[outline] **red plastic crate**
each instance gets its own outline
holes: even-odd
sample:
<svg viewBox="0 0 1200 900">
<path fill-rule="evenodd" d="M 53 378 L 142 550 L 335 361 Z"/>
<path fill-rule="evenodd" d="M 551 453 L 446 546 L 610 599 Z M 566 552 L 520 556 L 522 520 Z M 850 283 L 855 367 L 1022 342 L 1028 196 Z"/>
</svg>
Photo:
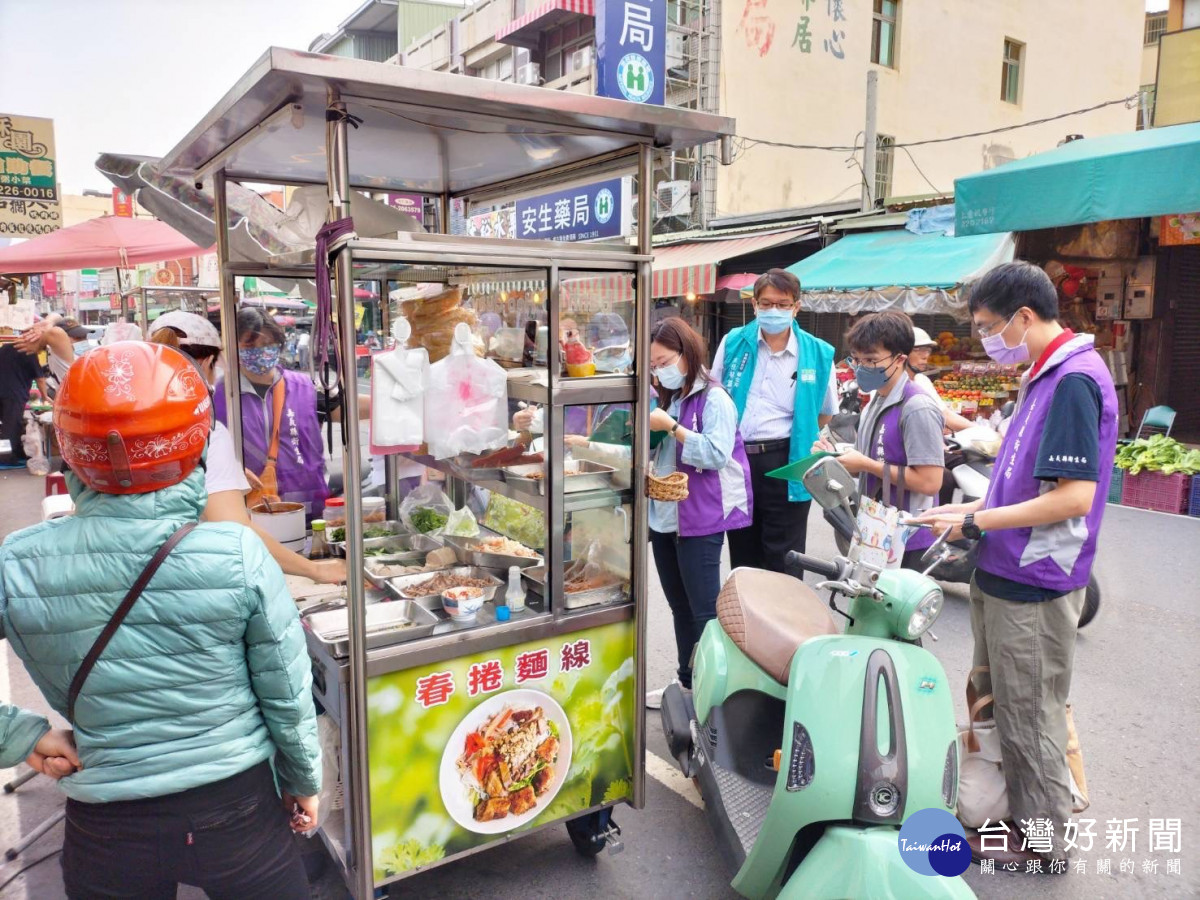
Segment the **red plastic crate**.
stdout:
<svg viewBox="0 0 1200 900">
<path fill-rule="evenodd" d="M 1135 476 L 1126 471 L 1122 489 L 1122 505 L 1177 514 L 1184 513 L 1187 509 L 1192 477 L 1179 473 L 1168 475 L 1154 472 L 1144 471 Z"/>
<path fill-rule="evenodd" d="M 1190 516 L 1196 517 L 1200 517 L 1200 475 L 1196 475 L 1191 477 L 1191 483 L 1190 498 L 1188 512 Z"/>
</svg>

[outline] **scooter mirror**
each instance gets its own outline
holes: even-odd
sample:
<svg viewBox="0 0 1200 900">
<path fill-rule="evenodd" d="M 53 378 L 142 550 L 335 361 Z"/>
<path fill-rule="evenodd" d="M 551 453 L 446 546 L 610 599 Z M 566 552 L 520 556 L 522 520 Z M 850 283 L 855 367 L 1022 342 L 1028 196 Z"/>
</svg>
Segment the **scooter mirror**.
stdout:
<svg viewBox="0 0 1200 900">
<path fill-rule="evenodd" d="M 849 508 L 857 493 L 857 483 L 836 457 L 829 456 L 812 465 L 802 478 L 802 482 L 815 501 L 824 509 Z"/>
</svg>

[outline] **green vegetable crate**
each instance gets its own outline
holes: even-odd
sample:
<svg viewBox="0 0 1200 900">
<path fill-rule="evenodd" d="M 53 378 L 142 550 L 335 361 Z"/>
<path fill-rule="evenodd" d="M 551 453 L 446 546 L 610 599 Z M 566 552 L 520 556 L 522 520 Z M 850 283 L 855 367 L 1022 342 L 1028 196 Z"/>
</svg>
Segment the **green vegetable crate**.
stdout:
<svg viewBox="0 0 1200 900">
<path fill-rule="evenodd" d="M 1123 505 L 1150 510 L 1179 514 L 1187 512 L 1189 495 L 1193 477 L 1179 472 L 1169 475 L 1145 470 L 1136 475 L 1126 472 L 1123 481 L 1121 501 Z"/>
<path fill-rule="evenodd" d="M 1125 470 L 1119 467 L 1114 466 L 1108 492 L 1107 503 L 1121 504 L 1122 500 L 1123 484 L 1125 476 Z"/>
<path fill-rule="evenodd" d="M 1188 512 L 1190 516 L 1196 517 L 1200 517 L 1200 475 L 1196 475 L 1191 478 L 1191 484 L 1189 505 Z"/>
</svg>

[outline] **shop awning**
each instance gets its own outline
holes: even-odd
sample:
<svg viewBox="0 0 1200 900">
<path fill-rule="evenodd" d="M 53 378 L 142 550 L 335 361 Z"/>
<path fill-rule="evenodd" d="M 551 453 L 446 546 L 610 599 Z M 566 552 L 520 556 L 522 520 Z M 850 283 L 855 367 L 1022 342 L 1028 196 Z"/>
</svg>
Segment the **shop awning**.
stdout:
<svg viewBox="0 0 1200 900">
<path fill-rule="evenodd" d="M 652 294 L 653 299 L 710 294 L 717 290 L 718 266 L 726 260 L 801 240 L 816 238 L 816 225 L 771 232 L 683 243 L 654 249 Z M 609 302 L 628 302 L 633 300 L 632 284 L 628 275 L 614 275 L 605 277 L 573 279 L 563 282 L 563 290 L 569 299 L 587 299 L 588 295 L 595 295 Z"/>
<path fill-rule="evenodd" d="M 903 229 L 848 235 L 787 269 L 801 280 L 803 308 L 816 312 L 855 313 L 895 308 L 910 314 L 944 314 L 966 319 L 967 311 L 961 288 L 997 265 L 1013 260 L 1014 242 L 1011 233 L 950 238 L 942 234 L 917 235 Z"/>
<path fill-rule="evenodd" d="M 1057 148 L 955 180 L 956 232 L 961 236 L 1084 224 L 1113 219 L 1137 218 L 1200 210 L 1200 122 L 1072 141 Z"/>
<path fill-rule="evenodd" d="M 495 38 L 497 42 L 533 49 L 538 47 L 541 34 L 548 28 L 567 22 L 579 16 L 594 16 L 594 0 L 551 0 L 538 6 L 531 11 L 515 19 L 497 33 Z"/>
</svg>

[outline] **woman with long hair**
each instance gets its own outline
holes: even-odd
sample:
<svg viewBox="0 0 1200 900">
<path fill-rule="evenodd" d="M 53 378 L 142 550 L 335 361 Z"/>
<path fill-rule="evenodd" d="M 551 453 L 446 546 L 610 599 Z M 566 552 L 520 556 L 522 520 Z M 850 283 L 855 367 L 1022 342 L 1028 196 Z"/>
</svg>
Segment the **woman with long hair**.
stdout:
<svg viewBox="0 0 1200 900">
<path fill-rule="evenodd" d="M 688 497 L 680 501 L 650 500 L 649 522 L 652 550 L 659 578 L 672 612 L 677 645 L 679 684 L 691 689 L 690 657 L 706 624 L 715 617 L 717 596 L 720 590 L 720 561 L 726 531 L 748 526 L 753 516 L 750 471 L 738 429 L 736 407 L 722 386 L 709 377 L 704 339 L 679 317 L 671 317 L 658 324 L 651 334 L 650 363 L 656 386 L 658 407 L 649 413 L 649 429 L 667 434 L 653 455 L 653 471 L 659 478 L 680 470 L 688 475 Z M 658 708 L 661 703 L 662 689 L 647 694 L 647 707 Z"/>
</svg>

